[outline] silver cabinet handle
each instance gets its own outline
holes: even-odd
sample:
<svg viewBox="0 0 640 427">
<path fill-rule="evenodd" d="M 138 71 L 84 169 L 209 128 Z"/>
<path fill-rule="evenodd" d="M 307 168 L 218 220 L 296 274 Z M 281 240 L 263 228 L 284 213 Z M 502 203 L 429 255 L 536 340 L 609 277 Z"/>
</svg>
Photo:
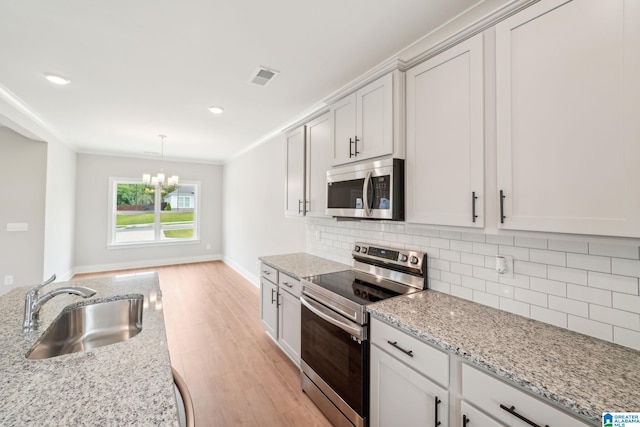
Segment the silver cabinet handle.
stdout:
<svg viewBox="0 0 640 427">
<path fill-rule="evenodd" d="M 282 282 L 282 284 L 290 288 L 294 287 L 292 286 L 294 285 L 292 285 L 287 282 Z"/>
</svg>

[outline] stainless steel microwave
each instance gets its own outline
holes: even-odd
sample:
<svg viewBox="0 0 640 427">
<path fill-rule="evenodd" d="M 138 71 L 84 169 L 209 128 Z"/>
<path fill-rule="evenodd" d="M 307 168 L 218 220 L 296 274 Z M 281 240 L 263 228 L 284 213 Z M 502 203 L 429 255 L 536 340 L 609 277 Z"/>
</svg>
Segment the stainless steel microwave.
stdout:
<svg viewBox="0 0 640 427">
<path fill-rule="evenodd" d="M 404 159 L 386 159 L 378 161 L 348 166 L 327 171 L 327 214 L 337 217 L 404 221 Z"/>
</svg>

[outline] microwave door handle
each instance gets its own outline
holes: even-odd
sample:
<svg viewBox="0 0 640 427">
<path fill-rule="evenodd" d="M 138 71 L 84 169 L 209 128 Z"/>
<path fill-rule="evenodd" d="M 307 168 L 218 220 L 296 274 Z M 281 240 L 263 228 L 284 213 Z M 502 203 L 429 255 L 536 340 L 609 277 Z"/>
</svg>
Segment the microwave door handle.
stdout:
<svg viewBox="0 0 640 427">
<path fill-rule="evenodd" d="M 365 211 L 367 216 L 371 216 L 372 214 L 372 208 L 370 208 L 368 197 L 368 194 L 370 183 L 372 176 L 372 172 L 368 171 L 364 182 L 363 191 L 363 198 Z"/>
<path fill-rule="evenodd" d="M 332 311 L 321 306 L 308 299 L 304 296 L 301 295 L 300 302 L 314 314 L 337 327 L 350 334 L 355 336 L 359 339 L 364 340 L 367 338 L 364 333 L 363 329 L 361 326 L 339 318 L 343 317 L 336 314 Z"/>
</svg>

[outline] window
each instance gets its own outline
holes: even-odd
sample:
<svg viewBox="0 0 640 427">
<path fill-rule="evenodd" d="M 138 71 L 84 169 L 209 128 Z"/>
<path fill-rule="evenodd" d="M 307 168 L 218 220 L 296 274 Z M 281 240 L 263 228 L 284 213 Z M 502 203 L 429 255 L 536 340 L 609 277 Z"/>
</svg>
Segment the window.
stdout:
<svg viewBox="0 0 640 427">
<path fill-rule="evenodd" d="M 109 229 L 111 245 L 151 244 L 187 241 L 193 241 L 198 239 L 198 217 L 197 212 L 199 183 L 183 183 L 178 186 L 156 186 L 142 184 L 140 180 L 110 178 L 111 196 L 111 218 Z"/>
</svg>

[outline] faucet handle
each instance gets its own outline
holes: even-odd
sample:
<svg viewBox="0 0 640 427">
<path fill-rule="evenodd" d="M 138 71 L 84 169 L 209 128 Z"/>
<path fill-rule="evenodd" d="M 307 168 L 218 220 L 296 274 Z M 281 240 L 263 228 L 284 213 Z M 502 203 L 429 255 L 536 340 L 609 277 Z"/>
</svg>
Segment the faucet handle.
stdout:
<svg viewBox="0 0 640 427">
<path fill-rule="evenodd" d="M 37 295 L 40 289 L 45 286 L 55 281 L 56 277 L 56 274 L 53 274 L 50 278 L 43 282 L 31 288 L 29 292 Z"/>
</svg>

